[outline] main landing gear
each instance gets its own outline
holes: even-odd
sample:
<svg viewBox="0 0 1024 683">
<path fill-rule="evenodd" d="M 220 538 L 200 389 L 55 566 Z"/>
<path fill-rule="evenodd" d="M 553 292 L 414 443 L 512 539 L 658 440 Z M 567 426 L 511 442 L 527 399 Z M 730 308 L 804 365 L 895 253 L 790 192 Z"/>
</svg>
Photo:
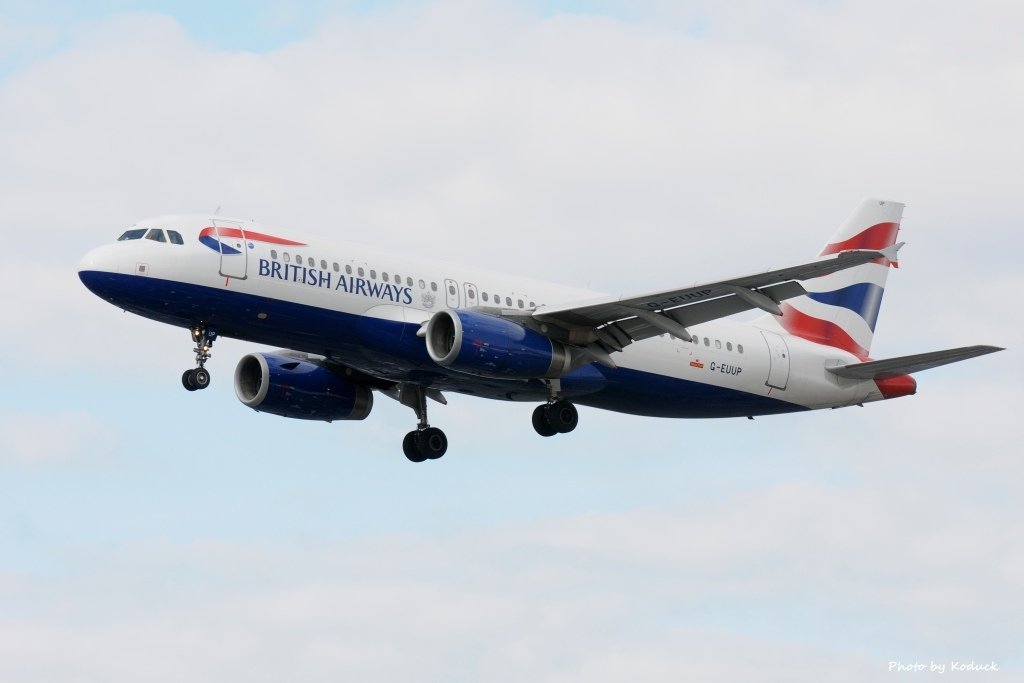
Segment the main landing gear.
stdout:
<svg viewBox="0 0 1024 683">
<path fill-rule="evenodd" d="M 539 406 L 533 411 L 532 420 L 534 428 L 540 436 L 549 437 L 559 433 L 569 433 L 575 429 L 579 420 L 577 409 L 569 400 L 553 398 L 545 404 Z"/>
<path fill-rule="evenodd" d="M 406 384 L 400 388 L 400 401 L 413 409 L 416 413 L 418 421 L 417 429 L 408 433 L 403 439 L 403 450 L 406 457 L 413 462 L 421 462 L 438 459 L 446 453 L 448 443 L 446 435 L 441 429 L 429 426 L 427 419 L 427 390 L 422 387 Z"/>
<path fill-rule="evenodd" d="M 196 326 L 191 329 L 192 340 L 196 345 L 194 350 L 197 368 L 186 370 L 182 376 L 182 383 L 185 389 L 192 391 L 204 389 L 209 386 L 211 379 L 209 371 L 204 368 L 205 363 L 211 356 L 210 349 L 217 336 L 215 331 L 202 326 Z"/>
</svg>

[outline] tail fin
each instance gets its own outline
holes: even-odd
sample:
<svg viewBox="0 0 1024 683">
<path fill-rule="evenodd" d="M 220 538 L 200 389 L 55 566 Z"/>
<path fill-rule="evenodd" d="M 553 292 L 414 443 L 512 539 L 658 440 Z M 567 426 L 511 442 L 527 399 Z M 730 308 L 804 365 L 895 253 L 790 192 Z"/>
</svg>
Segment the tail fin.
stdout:
<svg viewBox="0 0 1024 683">
<path fill-rule="evenodd" d="M 897 261 L 880 260 L 803 282 L 807 294 L 781 303 L 782 316 L 767 316 L 759 322 L 771 326 L 780 325 L 788 333 L 811 341 L 845 350 L 864 360 L 868 357 L 889 268 L 898 266 Z M 904 204 L 874 199 L 867 199 L 860 204 L 820 252 L 821 256 L 851 249 L 884 249 L 895 244 Z"/>
</svg>

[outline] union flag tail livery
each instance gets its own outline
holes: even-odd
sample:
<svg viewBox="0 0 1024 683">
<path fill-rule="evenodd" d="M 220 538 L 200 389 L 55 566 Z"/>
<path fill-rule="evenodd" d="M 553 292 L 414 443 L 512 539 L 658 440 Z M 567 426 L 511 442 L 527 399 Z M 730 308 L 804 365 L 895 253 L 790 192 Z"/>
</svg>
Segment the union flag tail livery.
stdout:
<svg viewBox="0 0 1024 683">
<path fill-rule="evenodd" d="M 813 342 L 844 350 L 863 360 L 868 358 L 889 270 L 897 265 L 896 261 L 883 258 L 862 265 L 805 281 L 806 295 L 793 298 L 781 305 L 781 316 L 770 316 L 760 322 L 769 326 L 778 325 L 790 334 Z M 849 250 L 862 249 L 881 251 L 895 247 L 904 205 L 900 203 L 874 199 L 868 199 L 861 203 L 818 254 L 823 257 Z"/>
<path fill-rule="evenodd" d="M 783 268 L 624 296 L 603 294 L 384 250 L 306 239 L 248 221 L 198 215 L 170 216 L 143 221 L 83 257 L 78 276 L 89 290 L 121 309 L 190 331 L 196 362 L 180 377 L 185 390 L 205 389 L 211 381 L 207 365 L 216 338 L 226 336 L 284 348 L 243 356 L 234 372 L 234 391 L 244 406 L 296 420 L 365 420 L 377 395 L 393 399 L 414 410 L 418 424 L 403 438 L 403 452 L 414 463 L 442 457 L 448 448 L 447 435 L 427 422 L 428 399 L 443 404 L 446 390 L 489 399 L 538 402 L 532 417 L 533 429 L 544 438 L 572 431 L 580 420 L 576 405 L 654 417 L 744 417 L 848 406 L 909 395 L 917 391 L 912 373 L 1000 350 L 991 346 L 970 346 L 873 361 L 869 354 L 888 273 L 896 264 L 903 204 L 870 198 L 861 204 L 815 259 Z M 751 321 L 737 321 L 732 315 L 758 309 L 766 314 Z"/>
</svg>

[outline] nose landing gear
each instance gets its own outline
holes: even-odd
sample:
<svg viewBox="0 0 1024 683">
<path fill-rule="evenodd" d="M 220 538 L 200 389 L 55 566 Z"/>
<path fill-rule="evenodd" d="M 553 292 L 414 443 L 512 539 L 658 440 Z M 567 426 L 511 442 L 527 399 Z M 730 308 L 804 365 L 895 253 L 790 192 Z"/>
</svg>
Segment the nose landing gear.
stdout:
<svg viewBox="0 0 1024 683">
<path fill-rule="evenodd" d="M 211 379 L 209 371 L 205 369 L 204 364 L 211 356 L 210 349 L 217 336 L 214 330 L 201 326 L 191 328 L 192 339 L 196 346 L 194 350 L 197 368 L 186 370 L 182 375 L 182 384 L 187 391 L 203 390 L 209 386 Z"/>
</svg>

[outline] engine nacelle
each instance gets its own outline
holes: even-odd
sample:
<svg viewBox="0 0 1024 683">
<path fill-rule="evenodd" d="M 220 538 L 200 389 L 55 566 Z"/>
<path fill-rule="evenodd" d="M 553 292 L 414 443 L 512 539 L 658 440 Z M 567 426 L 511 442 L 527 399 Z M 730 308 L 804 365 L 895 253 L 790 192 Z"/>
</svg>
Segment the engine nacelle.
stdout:
<svg viewBox="0 0 1024 683">
<path fill-rule="evenodd" d="M 236 395 L 242 403 L 256 410 L 290 418 L 327 421 L 340 420 L 362 420 L 368 416 L 373 406 L 372 390 L 366 386 L 352 382 L 337 373 L 317 359 L 311 359 L 302 354 L 293 355 L 253 353 L 242 358 L 236 367 L 234 381 Z"/>
<path fill-rule="evenodd" d="M 426 344 L 429 355 L 437 364 L 462 372 L 479 376 L 499 378 L 548 378 L 559 377 L 571 371 L 570 354 L 564 345 L 510 320 L 487 314 L 462 310 L 442 310 L 432 316 L 426 327 Z"/>
</svg>

